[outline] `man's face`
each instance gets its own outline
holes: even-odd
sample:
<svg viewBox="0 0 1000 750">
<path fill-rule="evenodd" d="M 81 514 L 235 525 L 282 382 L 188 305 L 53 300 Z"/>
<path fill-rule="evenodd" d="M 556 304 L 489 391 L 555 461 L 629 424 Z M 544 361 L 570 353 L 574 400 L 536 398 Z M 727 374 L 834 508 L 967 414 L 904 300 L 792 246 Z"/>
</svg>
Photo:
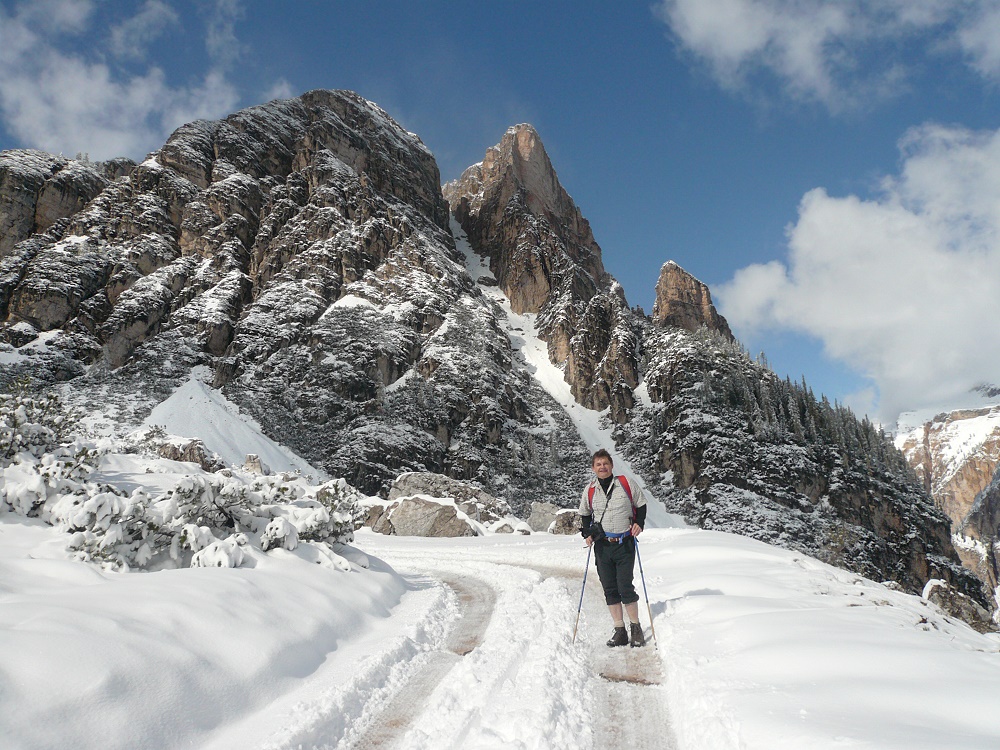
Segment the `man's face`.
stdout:
<svg viewBox="0 0 1000 750">
<path fill-rule="evenodd" d="M 613 471 L 613 467 L 612 462 L 607 458 L 603 457 L 599 457 L 594 460 L 592 468 L 597 477 L 601 479 L 604 479 L 612 475 Z"/>
</svg>

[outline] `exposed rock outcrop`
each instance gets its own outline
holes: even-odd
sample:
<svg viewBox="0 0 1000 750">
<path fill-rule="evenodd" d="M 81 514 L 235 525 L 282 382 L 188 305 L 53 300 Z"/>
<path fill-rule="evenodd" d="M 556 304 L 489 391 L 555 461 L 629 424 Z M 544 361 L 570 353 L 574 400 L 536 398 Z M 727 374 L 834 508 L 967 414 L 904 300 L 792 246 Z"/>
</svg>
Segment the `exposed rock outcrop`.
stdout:
<svg viewBox="0 0 1000 750">
<path fill-rule="evenodd" d="M 369 515 L 373 531 L 388 535 L 434 537 L 453 537 L 476 536 L 477 532 L 467 519 L 462 516 L 454 505 L 437 502 L 429 498 L 416 496 L 403 498 L 389 504 L 375 516 Z"/>
<path fill-rule="evenodd" d="M 998 557 L 995 545 L 1000 539 L 1000 492 L 996 491 L 996 479 L 1000 474 L 1000 405 L 974 409 L 964 409 L 943 413 L 915 428 L 899 433 L 896 442 L 938 507 L 949 517 L 958 552 L 964 564 L 992 590 L 998 585 Z"/>
<path fill-rule="evenodd" d="M 547 343 L 551 362 L 565 366 L 565 377 L 576 399 L 586 406 L 600 410 L 610 406 L 613 418 L 623 422 L 634 403 L 633 390 L 638 382 L 636 340 L 630 325 L 628 306 L 620 286 L 604 270 L 599 247 L 586 220 L 559 181 L 537 133 L 529 124 L 510 127 L 499 144 L 489 149 L 482 162 L 469 168 L 457 181 L 445 185 L 444 193 L 475 251 L 489 257 L 490 268 L 515 312 L 538 314 L 538 332 Z"/>
<path fill-rule="evenodd" d="M 10 254 L 16 244 L 35 233 L 45 231 L 59 220 L 71 216 L 80 210 L 106 187 L 110 179 L 99 164 L 67 159 L 35 150 L 21 149 L 0 152 L 0 260 Z M 120 173 L 122 165 L 119 159 L 110 169 L 111 176 Z"/>
<path fill-rule="evenodd" d="M 655 290 L 656 294 L 651 318 L 655 324 L 663 326 L 673 326 L 696 332 L 702 325 L 731 339 L 734 338 L 725 318 L 719 314 L 712 303 L 710 292 L 707 286 L 672 261 L 668 261 L 661 268 Z"/>
<path fill-rule="evenodd" d="M 978 632 L 982 633 L 993 632 L 997 629 L 989 610 L 943 581 L 932 580 L 925 586 L 924 595 L 927 600 L 941 608 L 944 612 L 965 622 Z"/>
<path fill-rule="evenodd" d="M 940 414 L 916 428 L 900 434 L 896 439 L 896 443 L 937 504 L 951 518 L 953 531 L 958 532 L 972 508 L 976 498 L 990 483 L 1000 466 L 1000 405 L 976 409 L 964 409 Z"/>
<path fill-rule="evenodd" d="M 224 462 L 214 453 L 208 450 L 201 439 L 191 439 L 189 440 L 172 440 L 160 444 L 157 451 L 161 457 L 177 461 L 196 463 L 205 471 L 212 472 L 219 470 L 225 466 Z"/>
<path fill-rule="evenodd" d="M 475 521 L 485 524 L 492 523 L 512 514 L 508 504 L 472 484 L 431 472 L 407 472 L 396 478 L 389 487 L 388 500 L 393 501 L 405 496 L 422 495 L 436 498 L 453 500 L 461 511 Z"/>
</svg>

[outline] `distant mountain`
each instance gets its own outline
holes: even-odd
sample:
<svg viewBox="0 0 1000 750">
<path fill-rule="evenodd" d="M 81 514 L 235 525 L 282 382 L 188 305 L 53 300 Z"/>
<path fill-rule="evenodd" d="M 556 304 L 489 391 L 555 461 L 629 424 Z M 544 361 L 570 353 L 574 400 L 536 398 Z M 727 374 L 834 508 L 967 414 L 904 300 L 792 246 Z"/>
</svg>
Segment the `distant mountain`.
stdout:
<svg viewBox="0 0 1000 750">
<path fill-rule="evenodd" d="M 939 508 L 949 516 L 961 559 L 992 590 L 998 585 L 996 543 L 1000 541 L 999 515 L 1000 497 L 996 487 L 1000 482 L 1000 404 L 940 413 L 915 426 L 900 431 L 895 441 Z M 981 395 L 991 398 L 984 390 Z"/>
<path fill-rule="evenodd" d="M 87 164 L 26 150 L 0 153 L 0 328 L 1 388 L 29 375 L 35 387 L 56 387 L 86 415 L 81 429 L 119 434 L 135 427 L 198 367 L 209 367 L 216 387 L 257 421 L 270 438 L 293 449 L 309 463 L 370 493 L 383 492 L 404 471 L 433 471 L 476 483 L 524 515 L 535 499 L 572 507 L 587 470 L 589 446 L 571 412 L 584 407 L 613 427 L 618 449 L 666 506 L 701 526 L 737 532 L 813 554 L 873 578 L 894 580 L 913 592 L 934 576 L 986 603 L 981 584 L 959 565 L 947 523 L 893 446 L 874 426 L 749 358 L 713 306 L 708 288 L 671 262 L 661 269 L 652 317 L 630 307 L 621 286 L 607 273 L 590 226 L 560 183 L 538 134 L 530 125 L 512 126 L 482 160 L 442 190 L 436 163 L 426 147 L 375 105 L 348 91 L 316 91 L 180 128 L 142 163 Z M 547 370 L 562 374 L 574 404 L 553 397 L 553 386 L 523 352 L 537 344 L 548 354 Z"/>
</svg>

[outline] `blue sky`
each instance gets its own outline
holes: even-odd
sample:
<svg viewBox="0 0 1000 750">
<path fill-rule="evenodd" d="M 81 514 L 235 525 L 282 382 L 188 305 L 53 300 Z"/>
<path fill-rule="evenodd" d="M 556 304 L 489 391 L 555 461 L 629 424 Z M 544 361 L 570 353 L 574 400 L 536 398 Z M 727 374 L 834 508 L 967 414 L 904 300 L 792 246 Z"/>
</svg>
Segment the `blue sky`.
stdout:
<svg viewBox="0 0 1000 750">
<path fill-rule="evenodd" d="M 650 310 L 658 268 L 670 258 L 710 285 L 717 303 L 750 351 L 765 351 L 778 373 L 805 377 L 815 389 L 889 422 L 901 410 L 961 404 L 971 386 L 1000 379 L 1000 70 L 1000 4 L 995 0 L 668 0 L 656 2 L 266 2 L 250 0 L 103 2 L 80 0 L 0 1 L 0 148 L 33 147 L 96 159 L 122 154 L 137 158 L 158 147 L 174 127 L 196 117 L 218 118 L 242 107 L 316 88 L 349 88 L 376 102 L 423 139 L 438 159 L 443 179 L 455 178 L 516 122 L 531 122 L 539 132 L 564 185 L 590 221 L 609 270 L 623 283 L 630 302 Z"/>
</svg>

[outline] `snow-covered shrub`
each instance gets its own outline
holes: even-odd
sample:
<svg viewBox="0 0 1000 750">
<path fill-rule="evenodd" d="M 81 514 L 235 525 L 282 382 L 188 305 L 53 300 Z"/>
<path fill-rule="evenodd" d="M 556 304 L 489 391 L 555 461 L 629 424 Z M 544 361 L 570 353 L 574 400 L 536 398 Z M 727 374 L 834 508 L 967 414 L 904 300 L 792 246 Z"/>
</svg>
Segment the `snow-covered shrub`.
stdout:
<svg viewBox="0 0 1000 750">
<path fill-rule="evenodd" d="M 0 415 L 4 452 L 0 454 L 0 509 L 45 521 L 70 535 L 68 547 L 80 560 L 98 563 L 115 570 L 182 566 L 238 567 L 245 559 L 245 547 L 296 549 L 300 541 L 311 543 L 314 556 L 328 562 L 336 557 L 329 544 L 352 541 L 361 494 L 341 478 L 315 488 L 296 475 L 250 477 L 228 470 L 184 476 L 170 489 L 153 498 L 139 488 L 130 494 L 92 480 L 101 456 L 93 446 L 81 443 L 61 443 L 63 423 L 56 415 L 60 407 L 54 398 L 38 399 L 21 394 L 0 396 Z M 133 441 L 132 449 L 143 453 L 145 446 Z"/>
<path fill-rule="evenodd" d="M 236 568 L 242 564 L 244 556 L 243 548 L 247 538 L 243 535 L 234 535 L 224 540 L 215 540 L 194 554 L 191 561 L 191 567 L 221 567 Z"/>
<path fill-rule="evenodd" d="M 306 518 L 299 528 L 300 539 L 308 540 L 338 542 L 353 542 L 353 532 L 361 524 L 362 512 L 359 502 L 364 496 L 342 478 L 329 481 L 319 487 L 316 491 L 315 499 L 325 513 L 317 513 Z"/>
<path fill-rule="evenodd" d="M 296 527 L 284 518 L 278 517 L 269 522 L 261 537 L 261 549 L 265 551 L 276 548 L 292 550 L 298 546 L 299 536 Z"/>
<path fill-rule="evenodd" d="M 75 417 L 64 409 L 56 393 L 38 394 L 29 394 L 27 381 L 22 381 L 13 393 L 0 393 L 0 467 L 22 453 L 27 453 L 37 458 L 56 448 L 75 422 Z"/>
<path fill-rule="evenodd" d="M 53 503 L 52 522 L 75 534 L 70 545 L 80 559 L 102 563 L 120 570 L 153 565 L 235 567 L 244 560 L 243 546 L 259 546 L 260 550 L 295 549 L 301 541 L 328 544 L 352 541 L 360 494 L 343 480 L 334 480 L 314 489 L 299 481 L 276 477 L 257 477 L 248 484 L 238 476 L 227 472 L 184 477 L 160 498 L 152 499 L 138 491 L 127 497 L 110 493 L 65 497 Z"/>
<path fill-rule="evenodd" d="M 219 474 L 187 476 L 169 493 L 166 521 L 181 519 L 187 522 L 206 526 L 214 531 L 231 531 L 254 530 L 255 509 L 261 505 L 261 497 L 242 482 Z"/>
</svg>

